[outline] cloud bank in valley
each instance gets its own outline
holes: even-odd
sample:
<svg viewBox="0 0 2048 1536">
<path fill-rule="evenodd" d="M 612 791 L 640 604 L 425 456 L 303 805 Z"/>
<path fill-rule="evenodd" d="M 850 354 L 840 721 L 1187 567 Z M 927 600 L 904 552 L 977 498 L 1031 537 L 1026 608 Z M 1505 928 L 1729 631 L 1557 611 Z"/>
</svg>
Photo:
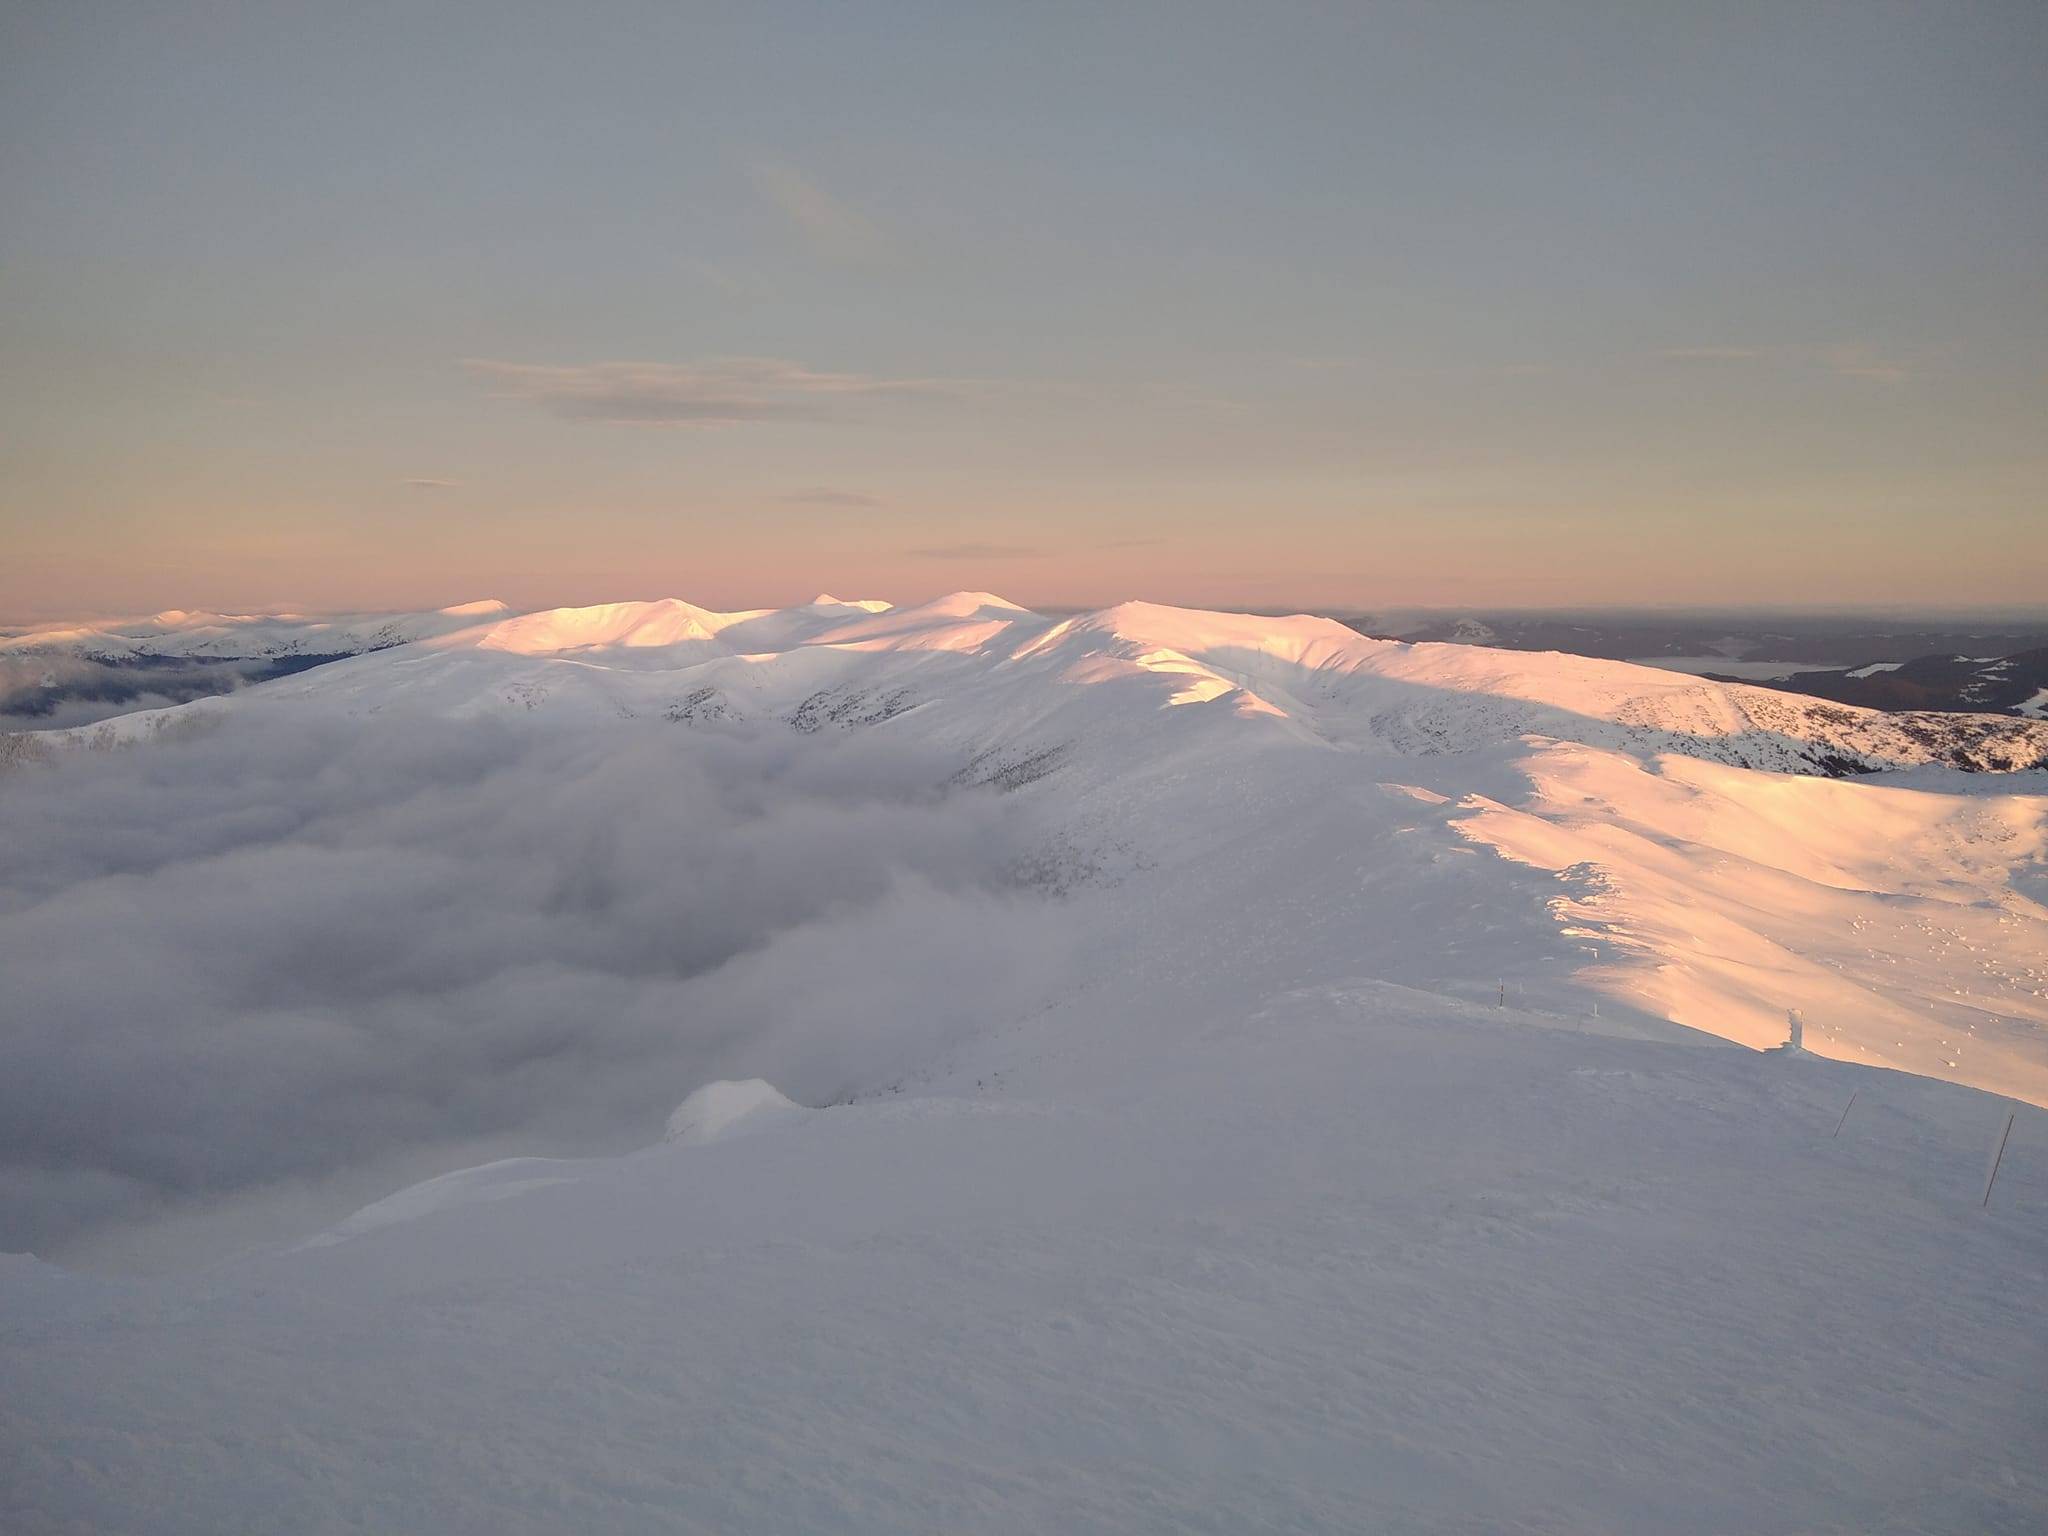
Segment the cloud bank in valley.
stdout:
<svg viewBox="0 0 2048 1536">
<path fill-rule="evenodd" d="M 1075 932 L 1072 913 L 1019 883 L 1035 843 L 1016 799 L 948 786 L 959 763 L 868 736 L 800 737 L 779 728 L 705 732 L 658 726 L 596 742 L 533 726 L 384 717 L 316 723 L 241 718 L 185 739 L 22 766 L 0 778 L 0 972 L 8 976 L 9 1026 L 0 1081 L 0 1248 L 129 1263 L 188 1259 L 236 1242 L 289 1236 L 419 1177 L 508 1153 L 614 1152 L 657 1139 L 665 1113 L 706 1079 L 759 1075 L 812 1104 L 886 1086 L 957 1038 L 1031 1008 L 1064 970 Z"/>
<path fill-rule="evenodd" d="M 44 730 L 74 727 L 132 711 L 164 707 L 227 692 L 292 668 L 270 659 L 240 658 L 221 660 L 153 657 L 146 660 L 109 660 L 61 654 L 0 655 L 0 732 Z"/>
</svg>

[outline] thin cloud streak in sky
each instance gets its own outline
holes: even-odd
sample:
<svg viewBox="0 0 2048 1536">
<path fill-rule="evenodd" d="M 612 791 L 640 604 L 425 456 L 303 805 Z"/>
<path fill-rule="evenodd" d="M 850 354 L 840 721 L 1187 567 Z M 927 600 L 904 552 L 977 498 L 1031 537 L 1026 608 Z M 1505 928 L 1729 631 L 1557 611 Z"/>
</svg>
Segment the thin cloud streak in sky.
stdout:
<svg viewBox="0 0 2048 1536">
<path fill-rule="evenodd" d="M 1770 355 L 1766 349 L 1742 346 L 1694 346 L 1664 349 L 1658 355 L 1666 359 L 1678 361 L 1742 361 L 1759 359 Z"/>
<path fill-rule="evenodd" d="M 784 162 L 762 162 L 752 167 L 752 179 L 758 193 L 796 228 L 815 252 L 831 260 L 847 263 L 874 262 L 888 253 L 890 243 L 878 225 L 866 215 L 825 190 L 797 168 Z"/>
<path fill-rule="evenodd" d="M 1802 346 L 1763 347 L 1730 345 L 1704 345 L 1662 349 L 1656 356 L 1674 362 L 1743 363 L 1774 363 L 1816 368 L 1840 377 L 1863 380 L 1897 386 L 1909 382 L 1913 373 L 1906 365 L 1881 357 L 1865 346 L 1806 347 Z"/>
<path fill-rule="evenodd" d="M 1049 552 L 1041 548 L 995 543 L 970 543 L 914 548 L 904 552 L 912 558 L 933 560 L 1003 560 L 1048 558 Z"/>
<path fill-rule="evenodd" d="M 787 493 L 781 498 L 784 502 L 856 508 L 872 508 L 884 505 L 879 498 L 861 493 L 825 487 L 813 487 Z"/>
<path fill-rule="evenodd" d="M 1877 355 L 1867 349 L 1858 347 L 1829 348 L 1823 355 L 1825 366 L 1839 377 L 1863 380 L 1894 386 L 1903 385 L 1911 380 L 1911 370 L 1904 365 Z"/>
<path fill-rule="evenodd" d="M 905 549 L 904 553 L 913 559 L 1043 559 L 1052 552 L 1027 545 L 927 545 L 921 549 Z"/>
<path fill-rule="evenodd" d="M 462 367 L 497 398 L 528 401 L 565 420 L 640 425 L 706 427 L 762 422 L 827 420 L 869 402 L 943 399 L 962 395 L 968 386 L 962 381 L 927 378 L 895 379 L 872 375 L 822 371 L 788 360 L 757 357 L 723 357 L 678 364 L 620 361 L 575 365 L 545 365 L 482 359 L 465 360 Z"/>
</svg>

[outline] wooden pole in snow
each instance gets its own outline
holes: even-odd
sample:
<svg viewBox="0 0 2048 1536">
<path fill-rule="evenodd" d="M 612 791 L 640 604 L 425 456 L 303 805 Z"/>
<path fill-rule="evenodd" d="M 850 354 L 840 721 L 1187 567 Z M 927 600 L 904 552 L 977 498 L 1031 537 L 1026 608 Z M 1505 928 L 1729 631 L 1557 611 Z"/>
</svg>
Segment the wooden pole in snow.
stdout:
<svg viewBox="0 0 2048 1536">
<path fill-rule="evenodd" d="M 1852 1092 L 1852 1097 L 1842 1113 L 1834 1130 L 1831 1134 L 1831 1139 L 1838 1137 L 1839 1132 L 1846 1120 L 1847 1115 L 1852 1108 L 1860 1092 L 1860 1088 Z"/>
<path fill-rule="evenodd" d="M 1998 1143 L 1988 1172 L 1986 1190 L 1979 1208 L 1987 1208 L 1995 1181 L 2014 1120 L 2016 1112 L 2009 1112 L 2007 1121 Z"/>
</svg>

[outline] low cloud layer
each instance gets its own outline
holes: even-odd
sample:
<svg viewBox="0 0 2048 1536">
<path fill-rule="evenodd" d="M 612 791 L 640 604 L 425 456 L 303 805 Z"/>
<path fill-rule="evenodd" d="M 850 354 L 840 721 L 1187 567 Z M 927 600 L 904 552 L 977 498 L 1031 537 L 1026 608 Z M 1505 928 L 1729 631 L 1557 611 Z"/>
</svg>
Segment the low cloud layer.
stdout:
<svg viewBox="0 0 2048 1536">
<path fill-rule="evenodd" d="M 0 1073 L 0 1248 L 123 1263 L 194 1259 L 238 1242 L 293 1236 L 414 1179 L 496 1155 L 618 1151 L 656 1139 L 665 1112 L 706 1079 L 759 1075 L 812 1104 L 887 1086 L 964 1036 L 1035 1006 L 1064 970 L 1075 929 L 1070 911 L 1017 882 L 1034 844 L 1013 797 L 947 787 L 958 763 L 868 737 L 624 728 L 600 740 L 514 723 L 378 718 L 310 725 L 248 717 L 184 740 L 22 766 L 0 777 L 0 974 L 7 976 L 6 1062 Z"/>
<path fill-rule="evenodd" d="M 212 660 L 153 657 L 137 660 L 101 660 L 58 653 L 0 656 L 0 732 L 57 729 L 90 723 L 123 713 L 171 705 L 235 690 L 249 683 L 280 674 L 280 666 L 267 659 Z"/>
<path fill-rule="evenodd" d="M 909 549 L 905 552 L 913 558 L 948 561 L 963 560 L 1002 560 L 1047 558 L 1048 551 L 1034 547 L 994 543 L 969 542 L 939 546 L 928 546 Z"/>
</svg>

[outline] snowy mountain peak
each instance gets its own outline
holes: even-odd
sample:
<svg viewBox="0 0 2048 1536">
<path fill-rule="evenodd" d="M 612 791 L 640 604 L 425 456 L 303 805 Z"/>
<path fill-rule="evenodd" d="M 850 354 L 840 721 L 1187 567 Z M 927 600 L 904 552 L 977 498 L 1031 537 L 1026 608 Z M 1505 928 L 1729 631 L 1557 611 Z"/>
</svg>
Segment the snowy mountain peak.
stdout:
<svg viewBox="0 0 2048 1536">
<path fill-rule="evenodd" d="M 871 613 L 886 612 L 895 605 L 885 600 L 871 599 L 842 600 L 828 593 L 820 593 L 807 606 L 814 609 L 859 609 Z"/>
<path fill-rule="evenodd" d="M 964 590 L 950 593 L 919 606 L 925 611 L 969 616 L 980 615 L 992 612 L 1005 612 L 1015 614 L 1027 614 L 1031 611 L 997 595 L 983 591 Z"/>
<path fill-rule="evenodd" d="M 1134 600 L 1077 619 L 1075 632 L 1099 632 L 1147 646 L 1163 646 L 1191 655 L 1228 651 L 1268 656 L 1311 667 L 1321 667 L 1371 655 L 1389 643 L 1369 639 L 1336 620 L 1308 615 L 1281 617 L 1182 608 Z"/>
<path fill-rule="evenodd" d="M 636 648 L 670 646 L 693 640 L 709 640 L 738 620 L 756 615 L 717 613 L 675 598 L 549 609 L 510 619 L 491 628 L 478 642 L 481 648 L 530 655 L 608 647 Z"/>
<path fill-rule="evenodd" d="M 1034 630 L 1052 621 L 985 592 L 957 592 L 918 605 L 885 608 L 817 634 L 815 643 L 868 650 L 933 650 L 963 652 L 1000 651 L 1002 641 L 1022 627 Z"/>
</svg>

